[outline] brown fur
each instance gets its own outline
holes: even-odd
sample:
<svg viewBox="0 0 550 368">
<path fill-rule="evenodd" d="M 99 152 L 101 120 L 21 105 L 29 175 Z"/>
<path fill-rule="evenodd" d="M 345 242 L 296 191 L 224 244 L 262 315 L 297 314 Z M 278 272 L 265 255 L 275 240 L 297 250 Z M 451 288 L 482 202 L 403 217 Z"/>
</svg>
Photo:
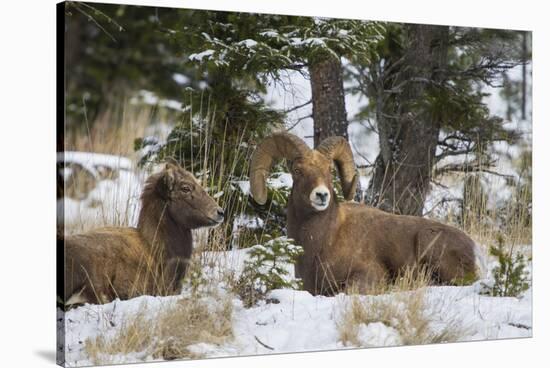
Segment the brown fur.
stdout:
<svg viewBox="0 0 550 368">
<path fill-rule="evenodd" d="M 165 295 L 177 292 L 178 283 L 184 275 L 192 252 L 192 236 L 191 229 L 218 224 L 223 220 L 223 211 L 198 183 L 193 175 L 176 165 L 169 163 L 163 171 L 148 178 L 141 198 L 142 204 L 137 228 L 121 228 L 113 227 L 103 228 L 65 238 L 65 303 L 71 299 L 77 303 L 87 302 L 104 303 L 116 298 L 125 299 L 145 294 L 154 295 Z"/>
<path fill-rule="evenodd" d="M 453 227 L 420 217 L 395 215 L 361 204 L 349 202 L 337 203 L 332 182 L 332 160 L 317 150 L 309 150 L 291 162 L 293 185 L 287 208 L 287 223 L 288 235 L 304 248 L 304 253 L 296 267 L 296 274 L 303 279 L 305 289 L 314 294 L 333 294 L 353 285 L 361 292 L 367 292 L 371 287 L 390 280 L 409 268 L 427 267 L 432 270 L 434 282 L 442 284 L 452 283 L 464 279 L 475 277 L 475 268 L 474 242 L 463 232 Z M 310 192 L 319 185 L 325 185 L 331 193 L 329 205 L 325 210 L 316 210 L 311 203 Z"/>
</svg>

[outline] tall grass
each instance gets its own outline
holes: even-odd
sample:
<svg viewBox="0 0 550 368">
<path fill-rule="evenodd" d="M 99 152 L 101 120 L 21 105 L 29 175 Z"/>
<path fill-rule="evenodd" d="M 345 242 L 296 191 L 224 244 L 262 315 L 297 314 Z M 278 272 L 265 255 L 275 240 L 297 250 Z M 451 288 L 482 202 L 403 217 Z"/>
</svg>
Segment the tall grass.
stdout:
<svg viewBox="0 0 550 368">
<path fill-rule="evenodd" d="M 123 107 L 110 109 L 102 113 L 93 121 L 84 121 L 79 128 L 66 127 L 65 134 L 65 150 L 70 151 L 78 151 L 100 153 L 118 155 L 133 158 L 135 157 L 134 142 L 136 138 L 144 137 L 148 129 L 153 123 L 157 115 L 168 116 L 168 112 L 159 113 L 159 109 L 153 106 L 145 105 L 124 104 Z"/>
<path fill-rule="evenodd" d="M 444 174 L 436 179 L 440 185 L 446 187 L 461 188 L 460 198 L 452 198 L 450 204 L 440 204 L 442 208 L 446 208 L 447 212 L 439 215 L 438 219 L 459 227 L 472 237 L 482 248 L 485 253 L 489 254 L 489 247 L 495 245 L 502 240 L 510 250 L 525 245 L 529 247 L 522 247 L 524 251 L 530 252 L 529 246 L 532 242 L 532 219 L 531 215 L 532 197 L 532 182 L 531 141 L 521 141 L 515 148 L 515 156 L 504 153 L 493 154 L 492 167 L 487 167 L 480 158 L 487 156 L 482 152 L 477 152 L 473 160 L 470 154 L 463 163 L 476 169 L 465 172 L 452 172 Z"/>
<path fill-rule="evenodd" d="M 488 195 L 476 179 L 467 178 L 464 182 L 464 196 L 465 202 L 462 213 L 461 225 L 466 232 L 470 234 L 481 244 L 489 245 L 495 244 L 498 239 L 504 238 L 506 244 L 511 246 L 531 244 L 532 240 L 531 215 L 530 216 L 531 195 L 522 185 L 515 183 L 510 186 L 511 198 L 494 207 L 489 204 Z M 488 180 L 488 187 L 491 187 L 492 180 L 500 180 L 497 178 L 486 176 Z"/>
</svg>

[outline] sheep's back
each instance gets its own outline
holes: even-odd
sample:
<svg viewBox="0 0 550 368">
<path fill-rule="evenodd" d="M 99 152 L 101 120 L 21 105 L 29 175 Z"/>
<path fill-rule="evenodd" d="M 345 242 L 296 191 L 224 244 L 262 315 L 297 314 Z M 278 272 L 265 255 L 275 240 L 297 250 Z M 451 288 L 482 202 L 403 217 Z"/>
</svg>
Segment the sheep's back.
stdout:
<svg viewBox="0 0 550 368">
<path fill-rule="evenodd" d="M 371 207 L 354 203 L 344 203 L 342 207 L 343 218 L 340 230 L 342 243 L 361 248 L 367 258 L 375 257 L 387 268 L 392 272 L 397 272 L 400 268 L 412 265 L 423 258 L 440 258 L 443 251 L 453 253 L 455 258 L 468 265 L 474 262 L 474 249 L 475 245 L 472 239 L 459 229 L 433 220 L 415 216 L 396 215 Z"/>
<path fill-rule="evenodd" d="M 70 297 L 72 293 L 79 292 L 85 285 L 90 298 L 103 294 L 111 297 L 114 288 L 114 295 L 123 298 L 131 297 L 134 284 L 140 273 L 147 269 L 149 260 L 143 239 L 136 228 L 113 228 L 97 229 L 86 233 L 65 237 L 65 264 L 66 298 Z"/>
</svg>

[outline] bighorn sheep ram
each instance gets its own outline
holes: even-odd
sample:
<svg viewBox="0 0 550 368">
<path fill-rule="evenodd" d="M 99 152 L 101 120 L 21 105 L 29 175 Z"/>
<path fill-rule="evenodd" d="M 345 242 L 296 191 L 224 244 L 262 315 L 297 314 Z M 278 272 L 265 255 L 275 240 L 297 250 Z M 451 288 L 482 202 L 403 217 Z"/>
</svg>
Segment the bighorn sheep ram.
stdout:
<svg viewBox="0 0 550 368">
<path fill-rule="evenodd" d="M 112 227 L 99 229 L 65 238 L 65 305 L 71 305 L 85 302 L 105 303 L 117 297 L 123 299 L 145 294 L 155 295 L 176 293 L 179 282 L 184 275 L 192 252 L 192 236 L 191 229 L 216 225 L 223 221 L 223 211 L 201 186 L 191 173 L 187 172 L 174 162 L 169 162 L 162 171 L 148 178 L 141 197 L 142 207 L 139 216 L 137 228 Z"/>
<path fill-rule="evenodd" d="M 465 233 L 453 227 L 420 217 L 390 214 L 366 205 L 350 202 L 355 193 L 357 177 L 351 149 L 344 137 L 330 137 L 323 141 L 316 149 L 312 150 L 298 137 L 284 132 L 273 134 L 260 143 L 253 153 L 250 172 L 251 193 L 254 200 L 262 206 L 267 200 L 266 179 L 275 160 L 284 159 L 289 161 L 293 184 L 287 207 L 287 234 L 305 249 L 295 268 L 297 276 L 302 278 L 305 289 L 313 294 L 332 294 L 353 285 L 361 292 L 368 292 L 372 286 L 389 281 L 408 268 L 423 266 L 432 270 L 434 282 L 445 284 L 475 277 L 476 273 L 474 248 L 475 244 Z M 333 189 L 331 169 L 334 161 L 337 168 L 346 202 L 338 203 Z"/>
</svg>

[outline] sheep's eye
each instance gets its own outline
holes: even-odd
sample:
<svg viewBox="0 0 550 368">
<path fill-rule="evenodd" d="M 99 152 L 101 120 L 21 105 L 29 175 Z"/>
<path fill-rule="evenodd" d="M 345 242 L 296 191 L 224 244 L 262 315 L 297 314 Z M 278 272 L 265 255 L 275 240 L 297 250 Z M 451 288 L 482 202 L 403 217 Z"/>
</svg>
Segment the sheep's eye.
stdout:
<svg viewBox="0 0 550 368">
<path fill-rule="evenodd" d="M 191 190 L 192 189 L 188 186 L 183 186 L 182 189 L 183 193 L 189 193 Z"/>
<path fill-rule="evenodd" d="M 296 168 L 293 170 L 294 174 L 298 175 L 301 174 L 301 170 L 297 168 Z"/>
</svg>

